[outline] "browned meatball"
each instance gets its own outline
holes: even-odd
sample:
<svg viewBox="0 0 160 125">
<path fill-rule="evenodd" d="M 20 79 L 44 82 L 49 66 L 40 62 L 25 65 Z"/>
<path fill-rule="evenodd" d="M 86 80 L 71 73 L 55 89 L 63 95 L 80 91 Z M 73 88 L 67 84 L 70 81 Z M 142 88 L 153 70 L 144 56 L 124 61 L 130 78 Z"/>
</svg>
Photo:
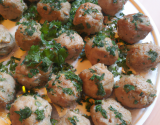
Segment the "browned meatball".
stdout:
<svg viewBox="0 0 160 125">
<path fill-rule="evenodd" d="M 0 56 L 6 56 L 7 55 L 12 51 L 16 44 L 14 39 L 10 33 L 9 32 L 7 28 L 6 28 L 2 25 L 0 25 Z"/>
<path fill-rule="evenodd" d="M 42 18 L 49 21 L 58 20 L 63 22 L 67 22 L 70 16 L 69 12 L 70 13 L 71 6 L 69 2 L 63 2 L 62 0 L 58 0 L 57 2 L 42 0 L 40 0 L 40 1 L 37 5 L 37 10 L 39 14 L 40 14 Z"/>
<path fill-rule="evenodd" d="M 60 106 L 64 107 L 68 107 L 74 104 L 79 97 L 80 97 L 81 93 L 80 93 L 82 90 L 82 82 L 80 78 L 74 73 L 70 71 L 66 71 L 66 72 L 59 73 L 58 75 L 52 75 L 51 79 L 46 86 L 47 86 L 48 91 L 48 95 L 52 102 Z"/>
<path fill-rule="evenodd" d="M 14 103 L 11 105 L 10 112 L 10 117 L 12 125 L 51 125 L 50 119 L 51 115 L 52 108 L 50 104 L 45 100 L 40 97 L 36 96 L 32 96 L 28 95 L 26 96 L 22 96 L 16 99 Z"/>
<path fill-rule="evenodd" d="M 93 65 L 97 63 L 104 63 L 106 65 L 111 65 L 115 63 L 115 62 L 118 58 L 118 47 L 115 43 L 115 42 L 110 39 L 110 38 L 103 34 L 99 33 L 99 34 L 91 38 L 86 38 L 85 41 L 86 41 L 85 50 L 86 56 L 91 63 Z"/>
<path fill-rule="evenodd" d="M 40 40 L 41 30 L 40 32 L 41 25 L 35 21 L 34 20 L 28 21 L 24 19 L 23 18 L 23 22 L 22 20 L 15 34 L 15 38 L 17 42 L 20 47 L 21 48 L 26 51 L 30 50 L 30 47 L 33 45 L 38 45 L 40 43 L 41 39 Z"/>
<path fill-rule="evenodd" d="M 131 44 L 139 42 L 140 40 L 145 38 L 148 34 L 148 33 L 152 31 L 152 27 L 150 23 L 149 18 L 145 15 L 144 15 L 141 13 L 137 13 L 133 14 L 130 14 L 125 16 L 119 20 L 118 20 L 117 24 L 118 28 L 118 32 L 119 38 L 125 41 L 126 42 Z"/>
<path fill-rule="evenodd" d="M 121 124 L 126 125 L 131 125 L 132 119 L 131 112 L 123 107 L 122 108 L 121 104 L 114 100 L 115 99 L 110 98 L 106 100 L 104 100 L 103 99 L 102 104 L 98 105 L 93 105 L 90 110 L 91 114 L 92 121 L 94 122 L 94 125 L 123 125 Z"/>
<path fill-rule="evenodd" d="M 99 63 L 95 65 L 88 69 L 83 70 L 80 74 L 81 75 L 79 75 L 83 82 L 83 90 L 85 94 L 93 98 L 98 99 L 102 99 L 107 97 L 111 95 L 113 87 L 114 82 L 114 78 L 112 73 L 108 71 L 106 66 L 104 66 L 104 64 Z"/>
<path fill-rule="evenodd" d="M 47 82 L 49 77 L 50 71 L 51 73 L 51 68 L 49 68 L 47 72 L 45 72 L 40 69 L 35 67 L 35 68 L 28 67 L 24 64 L 23 63 L 25 57 L 24 55 L 21 59 L 21 60 L 16 68 L 14 76 L 15 80 L 16 78 L 17 80 L 20 84 L 24 86 L 28 89 L 35 88 L 33 87 L 40 86 L 44 86 Z"/>
<path fill-rule="evenodd" d="M 5 19 L 16 20 L 20 18 L 20 17 L 27 8 L 26 4 L 22 1 L 24 0 L 1 0 L 0 5 L 0 13 Z"/>
<path fill-rule="evenodd" d="M 77 58 L 81 52 L 83 48 L 84 44 L 82 37 L 78 34 L 73 31 L 67 31 L 67 33 L 65 33 L 61 34 L 58 38 L 55 39 L 57 43 L 60 43 L 62 47 L 64 46 L 67 50 L 68 54 L 68 58 L 67 56 L 66 60 L 73 60 L 77 59 Z"/>
<path fill-rule="evenodd" d="M 55 125 L 73 125 L 73 120 L 75 124 L 76 125 L 90 125 L 90 123 L 89 119 L 88 119 L 83 116 L 79 114 L 77 114 L 73 112 L 69 111 L 64 117 L 62 117 L 58 123 L 58 124 Z"/>
<path fill-rule="evenodd" d="M 101 6 L 102 10 L 105 14 L 113 16 L 124 7 L 122 6 L 128 1 L 126 0 L 98 0 L 98 4 Z"/>
<path fill-rule="evenodd" d="M 95 34 L 97 32 L 101 31 L 103 27 L 103 18 L 104 18 L 102 13 L 101 11 L 101 7 L 95 4 L 91 3 L 87 2 L 89 3 L 85 3 L 80 6 L 77 10 L 73 21 L 73 24 L 76 25 L 77 29 L 77 31 L 82 32 L 84 32 L 88 34 L 88 35 L 91 34 Z"/>
<path fill-rule="evenodd" d="M 129 51 L 127 52 L 126 63 L 128 67 L 129 65 L 129 67 L 137 72 L 141 72 L 146 71 L 152 68 L 156 68 L 155 67 L 160 61 L 160 47 L 156 46 L 158 45 L 149 44 L 143 43 L 145 44 L 140 44 L 132 45 L 128 47 Z"/>
<path fill-rule="evenodd" d="M 118 81 L 117 81 L 115 85 L 116 87 L 115 91 L 115 95 L 118 101 L 121 102 L 122 105 L 131 108 L 144 108 L 149 106 L 154 100 L 156 96 L 156 89 L 154 85 L 153 86 L 150 80 L 147 80 L 139 76 L 135 76 L 131 75 L 132 76 L 122 76 L 122 78 Z"/>
</svg>

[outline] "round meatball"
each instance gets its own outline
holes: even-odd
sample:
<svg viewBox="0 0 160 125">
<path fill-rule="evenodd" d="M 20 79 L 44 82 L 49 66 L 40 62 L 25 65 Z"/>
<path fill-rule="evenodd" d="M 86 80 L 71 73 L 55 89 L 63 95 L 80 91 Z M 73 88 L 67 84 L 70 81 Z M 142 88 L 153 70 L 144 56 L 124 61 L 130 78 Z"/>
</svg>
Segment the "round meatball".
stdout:
<svg viewBox="0 0 160 125">
<path fill-rule="evenodd" d="M 23 62 L 25 57 L 24 55 L 21 59 L 21 60 L 15 70 L 14 78 L 17 79 L 17 80 L 20 84 L 24 86 L 28 89 L 29 89 L 39 86 L 43 86 L 47 83 L 51 70 L 50 66 L 47 72 L 45 72 L 40 69 L 35 67 L 36 68 L 27 67 Z"/>
<path fill-rule="evenodd" d="M 158 45 L 149 44 L 143 43 L 145 44 L 138 44 L 132 45 L 128 47 L 129 51 L 127 53 L 126 62 L 127 66 L 134 70 L 134 71 L 139 72 L 143 72 L 155 67 L 160 61 L 160 47 L 156 46 Z"/>
<path fill-rule="evenodd" d="M 122 124 L 127 125 L 131 125 L 132 119 L 132 117 L 130 111 L 126 109 L 119 103 L 113 99 L 112 98 L 108 98 L 110 99 L 104 100 L 103 99 L 102 104 L 97 105 L 93 105 L 90 110 L 91 114 L 91 117 L 94 123 L 94 125 L 118 125 Z"/>
<path fill-rule="evenodd" d="M 15 90 L 15 85 L 16 83 L 12 76 L 11 76 L 8 74 L 0 72 L 0 105 L 1 103 L 6 104 L 14 100 Z"/>
<path fill-rule="evenodd" d="M 90 121 L 88 120 L 90 119 L 88 119 L 83 116 L 79 114 L 77 114 L 73 112 L 69 111 L 65 116 L 60 119 L 60 121 L 55 125 L 65 125 L 63 124 L 68 125 L 73 125 L 73 120 L 75 124 L 76 125 L 91 125 Z"/>
<path fill-rule="evenodd" d="M 60 106 L 64 107 L 68 107 L 72 105 L 76 102 L 76 100 L 80 98 L 81 93 L 82 89 L 82 82 L 80 78 L 74 73 L 70 71 L 66 71 L 66 72 L 59 73 L 58 75 L 52 75 L 51 79 L 47 84 L 48 95 L 52 102 Z"/>
<path fill-rule="evenodd" d="M 126 0 L 98 0 L 98 3 L 102 9 L 102 10 L 105 14 L 113 16 L 124 7 L 122 6 L 128 1 Z"/>
<path fill-rule="evenodd" d="M 27 5 L 22 1 L 24 0 L 1 0 L 0 5 L 0 13 L 3 17 L 3 18 L 12 20 L 15 21 L 13 20 L 18 20 L 23 13 L 27 8 Z"/>
<path fill-rule="evenodd" d="M 85 3 L 80 6 L 77 10 L 73 21 L 73 24 L 76 25 L 76 30 L 80 32 L 84 32 L 88 34 L 88 35 L 91 34 L 95 34 L 97 32 L 101 31 L 103 27 L 103 18 L 104 18 L 102 13 L 101 11 L 101 7 L 95 4 L 91 3 L 87 2 L 89 3 Z"/>
<path fill-rule="evenodd" d="M 113 41 L 105 35 L 100 33 L 99 34 L 91 38 L 87 38 L 85 39 L 86 43 L 85 47 L 85 51 L 87 59 L 91 62 L 92 65 L 99 63 L 104 63 L 106 65 L 111 65 L 115 63 L 115 62 L 118 58 L 118 47 L 115 43 L 114 41 Z"/>
<path fill-rule="evenodd" d="M 37 5 L 37 10 L 39 14 L 40 14 L 42 18 L 49 21 L 58 20 L 63 22 L 67 22 L 70 16 L 69 12 L 70 13 L 71 6 L 69 2 L 64 2 L 60 0 L 55 2 L 51 1 L 41 0 L 40 1 Z"/>
<path fill-rule="evenodd" d="M 30 50 L 30 47 L 33 45 L 37 45 L 39 44 L 41 40 L 40 37 L 41 33 L 40 28 L 41 30 L 41 25 L 35 21 L 34 20 L 28 21 L 24 19 L 20 24 L 15 34 L 15 38 L 17 43 L 20 47 L 21 48 L 26 51 Z"/>
<path fill-rule="evenodd" d="M 12 103 L 10 110 L 10 117 L 12 125 L 51 125 L 50 119 L 51 115 L 52 108 L 50 104 L 45 100 L 40 97 L 36 96 L 32 96 L 28 95 L 26 96 L 22 96 L 17 99 L 16 99 L 14 103 Z"/>
<path fill-rule="evenodd" d="M 112 73 L 109 71 L 108 71 L 106 66 L 104 66 L 104 64 L 99 63 L 95 65 L 88 69 L 83 70 L 80 74 L 81 75 L 79 75 L 83 82 L 83 90 L 85 94 L 95 99 L 102 99 L 110 96 L 112 92 L 114 82 L 114 78 Z"/>
<path fill-rule="evenodd" d="M 153 86 L 150 80 L 147 80 L 139 76 L 135 76 L 131 75 L 132 76 L 122 76 L 122 78 L 118 81 L 117 81 L 115 85 L 116 87 L 115 91 L 115 95 L 118 101 L 121 102 L 122 105 L 131 108 L 144 108 L 149 106 L 154 100 L 156 96 L 156 89 L 154 85 Z"/>
<path fill-rule="evenodd" d="M 0 25 L 0 56 L 6 56 L 7 55 L 12 51 L 15 46 L 15 44 L 16 44 L 14 39 L 7 29 L 2 25 Z"/>
<path fill-rule="evenodd" d="M 148 34 L 148 33 L 152 31 L 152 27 L 150 23 L 149 18 L 145 15 L 144 15 L 141 13 L 137 13 L 135 14 L 130 14 L 125 16 L 119 20 L 118 20 L 117 24 L 118 28 L 118 32 L 119 38 L 123 40 L 128 43 L 132 44 L 136 43 L 145 38 Z"/>
<path fill-rule="evenodd" d="M 81 52 L 83 48 L 84 44 L 82 37 L 78 34 L 74 32 L 70 31 L 66 32 L 68 33 L 64 33 L 60 35 L 57 39 L 55 39 L 57 43 L 60 43 L 62 47 L 64 46 L 67 50 L 68 54 L 68 58 L 67 56 L 66 60 L 73 60 L 77 59 L 77 58 Z"/>
</svg>

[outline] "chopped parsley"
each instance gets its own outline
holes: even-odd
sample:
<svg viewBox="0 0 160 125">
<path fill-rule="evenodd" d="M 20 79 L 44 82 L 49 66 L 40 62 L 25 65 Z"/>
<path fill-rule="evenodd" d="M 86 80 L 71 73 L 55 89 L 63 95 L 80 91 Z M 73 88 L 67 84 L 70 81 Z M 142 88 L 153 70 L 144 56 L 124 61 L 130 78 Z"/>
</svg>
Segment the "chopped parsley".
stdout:
<svg viewBox="0 0 160 125">
<path fill-rule="evenodd" d="M 67 1 L 65 0 L 42 0 L 39 2 L 46 4 L 48 4 L 48 2 L 51 8 L 51 13 L 54 9 L 54 11 L 57 11 L 61 9 L 62 8 L 61 3 L 65 3 Z"/>
<path fill-rule="evenodd" d="M 56 125 L 57 122 L 58 124 L 58 121 L 54 119 L 49 120 L 51 121 L 52 125 Z"/>
<path fill-rule="evenodd" d="M 37 6 L 36 5 L 33 5 L 29 6 L 27 10 L 24 12 L 23 17 L 27 19 L 28 20 L 34 20 L 32 19 L 40 21 L 41 17 L 38 12 L 37 10 Z"/>
<path fill-rule="evenodd" d="M 143 14 L 142 13 L 138 13 L 132 16 L 133 18 L 132 23 L 136 24 L 135 25 L 135 30 L 137 30 L 137 21 L 142 22 L 144 21 L 139 17 L 143 16 Z"/>
<path fill-rule="evenodd" d="M 36 106 L 40 107 L 42 104 L 38 101 L 36 101 L 35 104 Z"/>
<path fill-rule="evenodd" d="M 65 93 L 69 95 L 74 95 L 74 93 L 72 89 L 70 88 L 62 88 L 64 94 Z"/>
<path fill-rule="evenodd" d="M 96 73 L 96 71 L 90 68 L 89 69 L 91 73 Z"/>
<path fill-rule="evenodd" d="M 86 25 L 89 30 L 91 27 L 91 26 L 87 21 Z"/>
<path fill-rule="evenodd" d="M 38 72 L 39 74 L 39 70 L 37 69 L 31 69 L 29 74 L 28 75 L 29 78 L 31 78 L 37 74 Z"/>
<path fill-rule="evenodd" d="M 68 117 L 69 122 L 73 125 L 76 125 L 77 121 L 78 123 L 79 121 L 77 118 L 77 116 L 72 116 L 74 117 Z"/>
<path fill-rule="evenodd" d="M 134 104 L 138 104 L 139 101 L 135 100 L 134 99 Z"/>
<path fill-rule="evenodd" d="M 38 25 L 36 21 L 32 20 L 28 21 L 23 21 L 22 23 L 18 22 L 16 23 L 19 24 L 23 24 L 21 25 L 25 26 L 25 28 L 24 32 L 21 32 L 25 35 L 27 35 L 31 36 L 35 33 L 33 32 L 36 32 L 36 27 L 35 29 L 34 25 Z"/>
<path fill-rule="evenodd" d="M 79 76 L 74 73 L 75 72 L 69 71 L 68 71 L 64 72 L 64 74 L 66 79 L 70 79 L 75 87 L 76 87 L 77 91 L 80 92 L 82 91 L 82 81 Z"/>
<path fill-rule="evenodd" d="M 107 119 L 107 113 L 102 107 L 102 105 L 96 105 L 95 107 L 95 111 L 98 112 L 100 112 L 102 116 L 106 119 Z"/>
<path fill-rule="evenodd" d="M 87 14 L 97 13 L 100 12 L 96 9 L 94 9 L 92 7 L 85 9 L 82 10 L 84 11 L 83 16 L 85 16 Z M 83 7 L 85 8 L 85 6 Z"/>
<path fill-rule="evenodd" d="M 147 79 L 147 81 L 145 81 L 152 85 L 154 84 L 152 83 L 151 79 Z"/>
<path fill-rule="evenodd" d="M 25 119 L 26 119 L 31 116 L 32 112 L 30 108 L 28 107 L 23 108 L 25 109 L 20 109 L 20 111 L 16 111 L 14 112 L 20 115 L 19 122 L 20 120 L 22 124 L 22 120 Z"/>
<path fill-rule="evenodd" d="M 47 6 L 43 6 L 43 9 L 47 11 Z"/>
<path fill-rule="evenodd" d="M 36 120 L 40 121 L 44 119 L 45 118 L 44 111 L 45 110 L 40 110 L 38 109 L 34 112 L 37 116 Z"/>
<path fill-rule="evenodd" d="M 155 62 L 158 56 L 158 53 L 155 51 L 151 50 L 147 52 L 149 53 L 147 54 L 151 57 L 147 59 L 152 61 L 151 62 L 151 63 Z"/>
<path fill-rule="evenodd" d="M 2 78 L 2 75 L 0 73 L 0 81 L 5 81 L 6 79 L 7 78 Z"/>
<path fill-rule="evenodd" d="M 149 96 L 154 97 L 156 96 L 156 94 L 152 94 Z"/>
<path fill-rule="evenodd" d="M 142 91 L 139 96 L 142 96 L 144 93 Z"/>
<path fill-rule="evenodd" d="M 104 41 L 107 36 L 106 35 L 102 33 L 98 33 L 94 38 L 92 48 L 96 46 L 97 47 L 103 47 L 105 45 L 105 41 Z"/>
<path fill-rule="evenodd" d="M 113 0 L 113 3 L 117 3 L 117 0 Z"/>
<path fill-rule="evenodd" d="M 111 53 L 109 54 L 115 56 L 115 51 L 119 48 L 116 46 L 109 46 L 105 49 L 109 52 Z"/>
<path fill-rule="evenodd" d="M 123 125 L 127 125 L 127 123 L 121 118 L 123 117 L 121 113 L 120 113 L 114 108 L 110 105 L 109 110 L 114 111 L 115 117 L 116 118 L 120 119 L 122 123 L 120 124 Z"/>
<path fill-rule="evenodd" d="M 131 90 L 135 90 L 135 86 L 127 84 L 125 86 L 124 84 L 124 89 L 126 93 L 130 92 Z"/>
<path fill-rule="evenodd" d="M 99 82 L 102 81 L 104 79 L 105 73 L 104 73 L 100 76 L 93 74 L 93 76 L 89 79 L 93 81 L 93 79 L 96 85 L 97 85 L 98 89 L 97 95 L 104 96 L 106 93 L 102 84 L 102 83 Z"/>
</svg>

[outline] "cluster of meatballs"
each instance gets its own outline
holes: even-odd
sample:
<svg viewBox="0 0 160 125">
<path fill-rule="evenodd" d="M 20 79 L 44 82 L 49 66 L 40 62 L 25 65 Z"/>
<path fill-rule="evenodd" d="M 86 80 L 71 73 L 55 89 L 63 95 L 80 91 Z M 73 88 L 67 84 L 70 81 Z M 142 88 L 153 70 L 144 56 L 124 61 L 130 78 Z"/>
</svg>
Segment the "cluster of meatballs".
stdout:
<svg viewBox="0 0 160 125">
<path fill-rule="evenodd" d="M 113 16 L 121 10 L 127 1 L 128 0 L 98 0 L 98 5 L 89 2 L 81 4 L 76 12 L 72 22 L 77 32 L 73 31 L 68 31 L 53 39 L 67 50 L 68 56 L 64 61 L 72 61 L 76 60 L 84 47 L 86 56 L 92 65 L 89 69 L 85 69 L 78 75 L 71 71 L 64 71 L 57 74 L 52 73 L 50 66 L 47 71 L 47 72 L 29 67 L 25 64 L 23 62 L 28 53 L 21 57 L 20 63 L 16 66 L 15 73 L 11 75 L 0 72 L 0 104 L 5 105 L 11 102 L 10 114 L 10 118 L 12 125 L 52 125 L 51 120 L 52 107 L 50 103 L 41 97 L 36 95 L 25 95 L 19 96 L 15 101 L 16 89 L 17 82 L 28 89 L 33 89 L 36 87 L 46 87 L 47 95 L 50 99 L 52 103 L 65 108 L 69 108 L 76 104 L 76 101 L 81 99 L 82 92 L 86 95 L 96 100 L 102 100 L 102 104 L 95 104 L 91 106 L 90 111 L 92 120 L 95 125 L 111 125 L 115 124 L 132 125 L 132 117 L 130 112 L 127 108 L 145 108 L 152 104 L 156 96 L 156 87 L 151 82 L 151 81 L 137 75 L 123 75 L 116 83 L 114 80 L 114 76 L 107 68 L 108 65 L 115 64 L 119 57 L 119 50 L 118 46 L 113 39 L 103 32 L 105 26 L 103 13 Z M 127 47 L 126 65 L 130 68 L 137 72 L 147 71 L 155 67 L 160 61 L 160 47 L 147 43 L 136 43 L 148 36 L 148 33 L 152 31 L 152 27 L 147 16 L 141 13 L 136 13 L 123 16 L 122 18 L 117 21 L 117 31 L 119 38 L 129 44 Z M 34 20 L 29 20 L 22 18 L 18 24 L 18 27 L 15 33 L 15 39 L 3 25 L 0 25 L 0 56 L 7 56 L 14 48 L 16 44 L 24 51 L 29 51 L 32 45 L 39 45 L 41 42 L 41 30 L 42 24 Z M 71 3 L 65 0 L 30 0 L 30 2 L 37 2 L 37 11 L 44 20 L 51 21 L 61 21 L 63 25 L 68 22 L 70 18 Z M 3 18 L 15 21 L 21 18 L 24 12 L 27 8 L 27 4 L 22 0 L 0 0 L 0 14 Z M 79 114 L 69 110 L 66 115 L 54 123 L 57 125 L 91 125 L 90 120 Z M 109 98 L 112 94 L 113 92 L 117 100 Z M 84 38 L 79 34 L 86 33 L 88 36 Z M 34 72 L 35 74 L 31 76 Z"/>
</svg>

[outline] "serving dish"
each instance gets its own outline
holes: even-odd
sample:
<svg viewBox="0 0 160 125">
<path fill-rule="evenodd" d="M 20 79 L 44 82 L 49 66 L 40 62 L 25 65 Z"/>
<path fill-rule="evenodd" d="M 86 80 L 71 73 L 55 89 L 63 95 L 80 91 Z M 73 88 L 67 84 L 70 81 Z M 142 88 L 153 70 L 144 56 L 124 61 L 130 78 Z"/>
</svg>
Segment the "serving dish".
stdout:
<svg viewBox="0 0 160 125">
<path fill-rule="evenodd" d="M 124 7 L 123 13 L 126 15 L 127 14 L 135 13 L 139 12 L 143 13 L 149 17 L 151 21 L 152 27 L 153 25 L 153 29 L 152 33 L 149 33 L 147 37 L 143 40 L 139 42 L 145 43 L 146 42 L 151 42 L 159 46 L 160 44 L 160 39 L 158 35 L 158 32 L 156 28 L 154 23 L 144 8 L 139 2 L 138 0 L 129 0 L 125 6 Z M 140 109 L 134 109 L 130 110 L 132 114 L 132 123 L 133 125 L 137 124 L 138 125 L 142 125 L 146 120 L 149 116 L 153 109 L 157 98 L 156 98 L 154 102 L 148 108 Z M 156 69 L 157 70 L 151 71 L 146 74 L 140 74 L 142 75 L 146 78 L 147 78 L 151 79 L 154 85 L 156 86 L 157 90 L 157 96 L 159 93 L 159 85 L 160 80 L 158 76 L 160 76 L 160 66 L 158 65 Z M 76 61 L 72 63 L 77 70 L 76 74 L 77 73 L 78 74 L 83 70 L 88 68 L 92 66 L 91 65 L 89 61 L 87 60 L 80 62 L 80 60 L 76 60 Z M 5 20 L 2 24 L 10 31 L 13 37 L 17 27 L 15 26 L 15 22 L 9 21 L 10 20 Z M 9 119 L 7 117 L 7 113 L 3 110 L 5 109 L 1 109 L 0 118 L 0 124 L 3 125 L 9 125 L 10 123 Z M 8 57 L 1 59 L 1 62 L 4 61 L 8 60 L 10 57 L 10 56 L 14 55 L 16 57 L 21 57 L 25 52 L 21 50 L 17 47 L 13 50 L 13 51 Z"/>
</svg>

